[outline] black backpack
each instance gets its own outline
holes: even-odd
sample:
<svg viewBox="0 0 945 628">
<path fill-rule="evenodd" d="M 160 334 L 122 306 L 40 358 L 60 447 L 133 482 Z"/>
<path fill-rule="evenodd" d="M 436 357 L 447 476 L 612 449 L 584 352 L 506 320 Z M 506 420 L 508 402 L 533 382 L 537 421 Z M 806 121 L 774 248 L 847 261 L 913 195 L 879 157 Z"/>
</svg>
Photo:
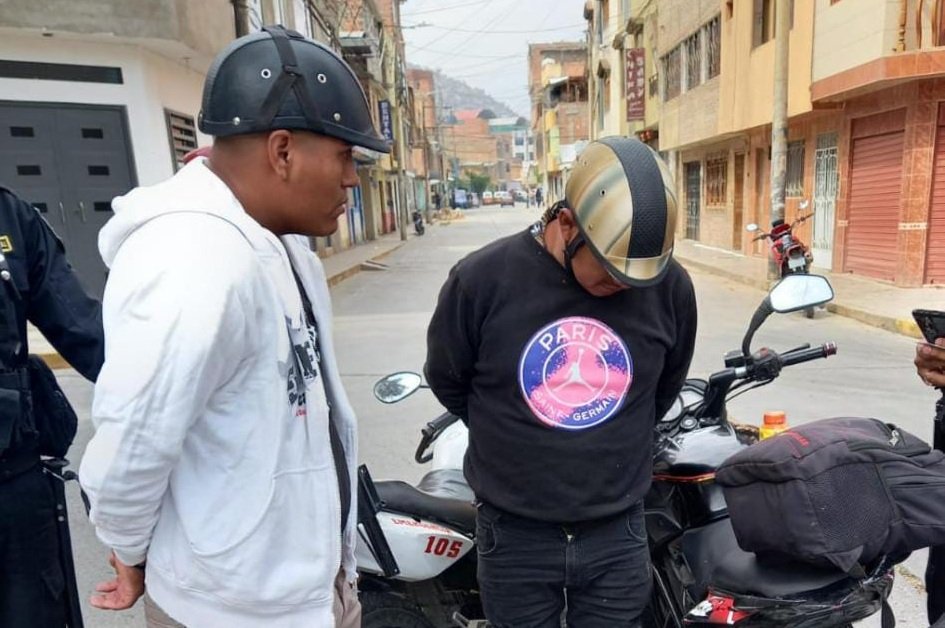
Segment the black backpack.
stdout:
<svg viewBox="0 0 945 628">
<path fill-rule="evenodd" d="M 933 451 L 927 443 L 900 428 L 872 418 L 834 418 L 805 424 L 750 446 L 726 460 L 717 471 L 716 481 L 722 486 L 738 543 L 742 549 L 761 554 L 785 555 L 814 564 L 834 566 L 854 575 L 861 575 L 864 568 L 884 556 L 896 561 L 905 559 L 912 550 L 945 543 L 945 453 Z"/>
</svg>

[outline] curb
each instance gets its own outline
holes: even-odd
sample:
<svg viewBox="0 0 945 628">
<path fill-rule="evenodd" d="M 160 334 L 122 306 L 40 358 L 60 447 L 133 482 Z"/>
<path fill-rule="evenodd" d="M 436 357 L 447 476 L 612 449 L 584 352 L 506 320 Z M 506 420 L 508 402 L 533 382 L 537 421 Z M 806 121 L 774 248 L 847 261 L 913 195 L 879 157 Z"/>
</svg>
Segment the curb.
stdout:
<svg viewBox="0 0 945 628">
<path fill-rule="evenodd" d="M 361 264 L 365 261 L 378 261 L 386 257 L 402 247 L 407 243 L 402 241 L 397 244 L 388 250 L 366 260 L 361 261 L 350 267 L 339 271 L 327 278 L 327 283 L 330 288 L 355 275 L 361 271 Z M 56 370 L 69 369 L 73 367 L 56 351 L 43 353 L 36 353 L 51 369 Z"/>
<path fill-rule="evenodd" d="M 916 323 L 912 320 L 877 314 L 843 304 L 842 300 L 830 302 L 826 306 L 827 311 L 880 329 L 914 338 L 921 339 L 922 335 Z M 674 256 L 683 266 L 696 269 L 745 285 L 765 291 L 770 287 L 767 281 L 719 268 L 713 265 L 676 254 Z"/>
</svg>

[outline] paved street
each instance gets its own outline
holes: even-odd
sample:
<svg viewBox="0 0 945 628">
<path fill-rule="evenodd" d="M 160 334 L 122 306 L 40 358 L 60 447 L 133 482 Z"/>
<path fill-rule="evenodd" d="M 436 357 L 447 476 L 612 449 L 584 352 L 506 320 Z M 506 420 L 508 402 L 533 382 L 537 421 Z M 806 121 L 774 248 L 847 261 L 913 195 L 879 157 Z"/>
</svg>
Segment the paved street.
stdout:
<svg viewBox="0 0 945 628">
<path fill-rule="evenodd" d="M 439 287 L 453 262 L 492 239 L 516 231 L 537 218 L 536 210 L 514 209 L 481 209 L 468 211 L 464 220 L 430 226 L 423 238 L 416 238 L 384 260 L 390 270 L 361 273 L 333 288 L 336 338 L 344 380 L 360 419 L 360 458 L 369 465 L 375 478 L 419 479 L 424 470 L 412 461 L 420 427 L 440 411 L 431 394 L 424 390 L 396 406 L 384 406 L 374 400 L 371 391 L 375 379 L 395 370 L 420 370 L 425 352 L 425 330 Z M 791 424 L 828 416 L 857 415 L 881 417 L 929 439 L 933 396 L 915 377 L 911 362 L 914 344 L 909 339 L 820 311 L 814 321 L 795 315 L 773 317 L 757 336 L 756 346 L 762 343 L 781 350 L 806 342 L 813 344 L 831 340 L 839 344 L 840 354 L 828 360 L 790 368 L 775 384 L 742 396 L 729 407 L 738 420 L 759 422 L 765 409 L 786 409 Z M 693 273 L 699 302 L 701 324 L 692 374 L 700 377 L 720 368 L 723 353 L 740 345 L 742 333 L 763 293 L 704 273 Z M 95 540 L 72 487 L 71 512 L 80 590 L 90 594 L 96 581 L 108 576 L 105 551 Z M 81 417 L 80 433 L 71 455 L 77 463 L 90 435 L 89 409 L 91 388 L 72 371 L 60 371 L 60 378 Z M 893 601 L 902 626 L 923 626 L 922 599 L 913 584 L 900 577 Z M 86 610 L 86 624 L 91 627 L 144 626 L 140 607 L 120 614 Z M 907 567 L 920 575 L 925 556 L 914 556 Z M 878 620 L 863 625 L 879 626 Z"/>
</svg>

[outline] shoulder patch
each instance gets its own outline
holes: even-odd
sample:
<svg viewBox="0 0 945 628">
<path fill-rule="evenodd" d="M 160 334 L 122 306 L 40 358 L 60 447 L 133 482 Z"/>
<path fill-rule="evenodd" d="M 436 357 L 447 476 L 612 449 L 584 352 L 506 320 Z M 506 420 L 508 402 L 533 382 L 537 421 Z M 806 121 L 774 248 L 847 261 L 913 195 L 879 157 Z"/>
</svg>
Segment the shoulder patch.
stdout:
<svg viewBox="0 0 945 628">
<path fill-rule="evenodd" d="M 14 248 L 10 236 L 6 235 L 0 235 L 0 252 L 7 254 L 13 252 Z"/>
</svg>

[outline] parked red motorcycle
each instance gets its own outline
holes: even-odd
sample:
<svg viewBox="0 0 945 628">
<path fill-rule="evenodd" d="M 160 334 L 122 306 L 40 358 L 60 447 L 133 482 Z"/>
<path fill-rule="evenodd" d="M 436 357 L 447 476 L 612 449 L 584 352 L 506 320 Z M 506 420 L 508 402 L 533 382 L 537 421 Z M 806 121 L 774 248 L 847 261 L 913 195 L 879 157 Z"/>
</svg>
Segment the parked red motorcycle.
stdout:
<svg viewBox="0 0 945 628">
<path fill-rule="evenodd" d="M 796 237 L 794 233 L 795 228 L 805 222 L 813 216 L 813 212 L 800 216 L 791 223 L 787 223 L 783 220 L 772 221 L 772 232 L 765 232 L 755 223 L 747 225 L 746 231 L 759 234 L 754 237 L 753 241 L 768 239 L 775 262 L 779 270 L 779 276 L 782 278 L 789 274 L 808 274 L 813 257 L 807 246 Z M 805 314 L 809 319 L 814 317 L 814 308 L 806 308 Z M 803 201 L 800 205 L 800 211 L 805 210 L 809 206 L 809 201 Z"/>
</svg>

